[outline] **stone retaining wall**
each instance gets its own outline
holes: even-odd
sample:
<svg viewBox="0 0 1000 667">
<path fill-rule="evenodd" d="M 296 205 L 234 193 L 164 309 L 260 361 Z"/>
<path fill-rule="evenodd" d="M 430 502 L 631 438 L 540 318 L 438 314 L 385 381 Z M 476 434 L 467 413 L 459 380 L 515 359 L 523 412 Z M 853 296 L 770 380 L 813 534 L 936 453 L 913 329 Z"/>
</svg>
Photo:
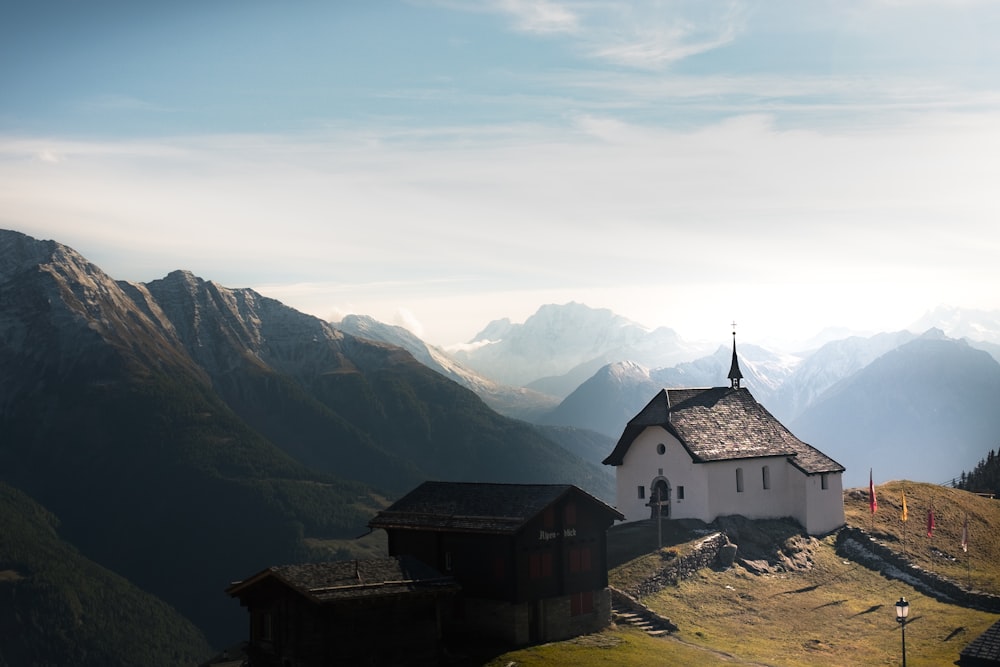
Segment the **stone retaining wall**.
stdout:
<svg viewBox="0 0 1000 667">
<path fill-rule="evenodd" d="M 719 558 L 720 550 L 729 543 L 726 533 L 718 532 L 708 536 L 695 545 L 691 552 L 665 563 L 664 568 L 652 576 L 622 591 L 633 598 L 642 598 L 653 594 L 669 586 L 676 585 L 679 580 L 689 577 L 702 568 L 714 566 Z"/>
<path fill-rule="evenodd" d="M 952 603 L 993 613 L 1000 613 L 1000 596 L 979 591 L 967 590 L 955 582 L 934 572 L 926 570 L 910 562 L 901 555 L 878 542 L 862 529 L 845 526 L 837 535 L 836 544 L 837 553 L 863 565 L 888 577 L 903 580 L 930 596 L 940 601 Z"/>
</svg>

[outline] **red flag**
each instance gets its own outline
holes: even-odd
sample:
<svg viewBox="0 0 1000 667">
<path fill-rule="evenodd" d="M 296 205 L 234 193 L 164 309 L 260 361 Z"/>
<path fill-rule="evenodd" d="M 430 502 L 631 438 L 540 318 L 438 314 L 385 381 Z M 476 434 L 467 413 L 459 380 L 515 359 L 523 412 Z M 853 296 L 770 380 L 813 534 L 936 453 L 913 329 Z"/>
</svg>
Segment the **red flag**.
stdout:
<svg viewBox="0 0 1000 667">
<path fill-rule="evenodd" d="M 927 537 L 932 537 L 935 526 L 935 521 L 933 507 L 932 505 L 928 511 L 927 520 Z"/>
<path fill-rule="evenodd" d="M 876 494 L 874 484 L 873 485 L 872 469 L 870 469 L 869 496 L 869 504 L 871 513 L 874 514 L 877 510 L 878 506 Z"/>
<path fill-rule="evenodd" d="M 967 552 L 968 548 L 968 519 L 966 514 L 963 526 L 961 547 L 962 545 L 963 552 Z"/>
</svg>

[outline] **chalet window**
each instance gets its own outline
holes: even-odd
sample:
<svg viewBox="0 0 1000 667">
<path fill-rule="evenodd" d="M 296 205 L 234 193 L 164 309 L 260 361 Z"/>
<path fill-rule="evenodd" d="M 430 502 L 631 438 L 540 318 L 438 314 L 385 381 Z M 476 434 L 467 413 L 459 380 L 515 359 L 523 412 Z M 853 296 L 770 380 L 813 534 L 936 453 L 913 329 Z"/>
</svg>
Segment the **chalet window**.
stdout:
<svg viewBox="0 0 1000 667">
<path fill-rule="evenodd" d="M 546 529 L 550 529 L 554 528 L 555 524 L 555 512 L 554 508 L 550 506 L 544 511 L 543 518 L 543 524 Z"/>
<path fill-rule="evenodd" d="M 576 506 L 574 502 L 568 502 L 564 511 L 564 520 L 565 526 L 571 527 L 576 525 Z"/>
<path fill-rule="evenodd" d="M 823 490 L 827 490 L 828 488 L 828 475 L 824 473 L 820 475 L 821 485 L 821 489 Z"/>
<path fill-rule="evenodd" d="M 743 476 L 743 472 L 742 468 L 736 468 L 736 489 L 738 493 L 742 493 L 744 490 Z"/>
<path fill-rule="evenodd" d="M 638 486 L 638 498 L 640 499 L 644 499 L 645 497 L 645 490 L 644 486 L 639 485 L 641 486 Z"/>
<path fill-rule="evenodd" d="M 770 483 L 769 466 L 765 465 L 766 466 L 762 466 L 762 486 L 764 490 L 770 489 Z"/>
<path fill-rule="evenodd" d="M 529 577 L 532 579 L 538 579 L 552 576 L 553 569 L 552 552 L 531 553 L 529 560 Z"/>
<path fill-rule="evenodd" d="M 576 616 L 587 613 L 592 613 L 594 610 L 593 591 L 586 591 L 572 594 L 570 599 L 571 605 L 571 616 Z"/>
<path fill-rule="evenodd" d="M 268 612 L 259 612 L 255 615 L 256 625 L 256 634 L 258 640 L 265 641 L 273 641 L 273 623 L 272 614 Z"/>
<path fill-rule="evenodd" d="M 677 500 L 683 500 L 684 498 L 684 487 L 685 486 L 681 485 L 677 487 Z"/>
<path fill-rule="evenodd" d="M 452 569 L 452 552 L 445 552 L 445 570 L 450 572 Z"/>
<path fill-rule="evenodd" d="M 505 576 L 505 564 L 503 556 L 495 556 L 493 564 L 493 576 L 495 580 L 500 581 L 504 580 Z"/>
<path fill-rule="evenodd" d="M 573 573 L 590 572 L 592 567 L 592 547 L 581 547 L 579 548 L 571 548 L 569 551 L 569 571 Z"/>
</svg>

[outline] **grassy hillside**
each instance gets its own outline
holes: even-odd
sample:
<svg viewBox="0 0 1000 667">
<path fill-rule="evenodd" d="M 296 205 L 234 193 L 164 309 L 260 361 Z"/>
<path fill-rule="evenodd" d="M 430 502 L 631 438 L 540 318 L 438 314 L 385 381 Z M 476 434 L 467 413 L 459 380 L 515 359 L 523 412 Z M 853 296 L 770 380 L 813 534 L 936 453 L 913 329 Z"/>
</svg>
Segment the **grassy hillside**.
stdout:
<svg viewBox="0 0 1000 667">
<path fill-rule="evenodd" d="M 4 484 L 0 485 L 0 665 L 90 665 L 102 667 L 116 665 L 190 665 L 207 658 L 211 651 L 206 639 L 194 625 L 165 603 L 84 557 L 58 535 L 56 518 L 24 494 Z"/>
<path fill-rule="evenodd" d="M 952 664 L 966 644 L 996 621 L 996 615 L 938 602 L 905 583 L 889 579 L 835 553 L 835 536 L 818 540 L 791 537 L 806 549 L 811 568 L 756 575 L 739 566 L 723 571 L 701 569 L 697 575 L 642 599 L 645 604 L 679 625 L 679 631 L 666 638 L 653 638 L 626 627 L 614 628 L 590 637 L 504 653 L 489 664 L 498 666 L 637 664 L 676 665 L 899 665 L 901 657 L 900 633 L 893 606 L 904 595 L 911 605 L 907 636 L 907 660 L 912 666 Z M 937 555 L 931 544 L 918 544 L 912 534 L 925 518 L 921 503 L 933 501 L 939 516 L 933 542 L 942 553 L 960 554 L 961 520 L 969 513 L 973 585 L 995 594 L 1000 560 L 996 527 L 1000 525 L 1000 503 L 951 489 L 922 484 L 906 483 L 909 516 L 908 549 L 923 566 L 963 582 L 966 574 L 964 562 Z M 663 554 L 655 552 L 630 560 L 611 570 L 610 579 L 619 585 L 649 576 L 663 562 L 685 552 L 703 536 L 670 531 L 665 534 Z M 893 544 L 894 526 L 898 527 L 899 482 L 878 486 L 879 511 L 876 515 L 876 533 L 888 544 Z M 870 529 L 866 490 L 845 492 L 849 524 Z M 617 554 L 628 550 L 612 544 Z M 774 525 L 765 527 L 773 535 Z"/>
<path fill-rule="evenodd" d="M 969 492 L 931 484 L 902 481 L 894 481 L 875 486 L 878 508 L 873 518 L 869 509 L 868 488 L 845 491 L 845 511 L 848 524 L 869 531 L 882 543 L 907 557 L 913 563 L 966 585 L 971 580 L 971 588 L 1000 595 L 1000 500 L 991 500 Z M 964 553 L 961 547 L 963 524 L 968 517 L 969 551 Z M 927 537 L 927 512 L 933 504 L 935 525 L 932 537 Z M 901 521 L 902 495 L 905 490 L 908 513 L 906 525 Z"/>
</svg>

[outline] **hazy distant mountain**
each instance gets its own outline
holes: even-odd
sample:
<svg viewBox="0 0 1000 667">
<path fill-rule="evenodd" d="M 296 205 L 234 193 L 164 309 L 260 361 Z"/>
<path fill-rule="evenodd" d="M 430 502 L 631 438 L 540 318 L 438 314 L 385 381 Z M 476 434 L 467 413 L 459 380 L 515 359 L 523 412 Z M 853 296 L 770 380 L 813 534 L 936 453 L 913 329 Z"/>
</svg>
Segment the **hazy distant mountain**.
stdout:
<svg viewBox="0 0 1000 667">
<path fill-rule="evenodd" d="M 846 466 L 845 485 L 863 485 L 871 466 L 879 479 L 908 479 L 941 483 L 971 468 L 1000 438 L 1000 413 L 996 408 L 1000 393 L 1000 365 L 990 355 L 963 342 L 947 338 L 939 331 L 931 330 L 918 338 L 893 349 L 831 388 L 789 425 L 794 433 Z"/>
<path fill-rule="evenodd" d="M 597 465 L 603 465 L 603 461 L 612 450 L 617 439 L 617 435 L 613 437 L 595 431 L 577 427 L 553 425 L 538 425 L 537 428 L 548 438 L 584 459 Z M 608 501 L 614 504 L 614 497 L 609 497 Z"/>
<path fill-rule="evenodd" d="M 742 386 L 747 387 L 758 401 L 768 407 L 776 391 L 802 361 L 797 355 L 779 353 L 750 343 L 737 343 L 737 354 L 743 379 Z M 719 346 L 713 354 L 668 368 L 657 369 L 651 372 L 651 377 L 663 387 L 710 387 L 727 386 L 733 351 L 731 346 Z"/>
<path fill-rule="evenodd" d="M 907 328 L 912 331 L 925 331 L 932 328 L 941 329 L 948 337 L 956 339 L 967 338 L 973 341 L 981 341 L 1000 345 L 1000 310 L 994 310 L 990 311 L 947 306 L 942 305 L 924 315 Z"/>
<path fill-rule="evenodd" d="M 577 457 L 528 424 L 499 416 L 468 390 L 423 366 L 401 348 L 358 338 L 249 290 L 231 290 L 180 271 L 146 285 L 115 281 L 66 246 L 0 230 L 0 438 L 0 479 L 28 493 L 61 518 L 65 534 L 86 556 L 165 599 L 198 624 L 217 646 L 245 636 L 245 612 L 220 592 L 232 577 L 303 557 L 303 537 L 356 537 L 378 505 L 371 486 L 395 496 L 426 479 L 575 483 L 606 499 L 613 495 L 610 472 Z"/>
<path fill-rule="evenodd" d="M 606 365 L 582 384 L 557 407 L 541 418 L 542 423 L 569 426 L 592 430 L 617 440 L 628 421 L 653 397 L 660 387 L 650 376 L 648 369 L 632 362 L 625 361 Z"/>
<path fill-rule="evenodd" d="M 827 343 L 803 360 L 775 391 L 768 405 L 768 409 L 783 422 L 788 423 L 806 409 L 829 388 L 863 368 L 880 356 L 904 343 L 913 339 L 917 336 L 907 330 L 893 333 L 884 333 L 865 338 L 854 336 Z"/>
<path fill-rule="evenodd" d="M 661 367 L 697 357 L 705 348 L 681 340 L 673 330 L 663 327 L 651 331 L 606 309 L 595 309 L 576 302 L 563 305 L 544 305 L 522 324 L 513 324 L 507 319 L 492 322 L 462 349 L 450 353 L 463 364 L 483 375 L 508 385 L 526 386 L 538 379 L 562 376 L 580 365 L 589 364 L 587 377 L 606 363 L 629 360 L 647 367 Z M 574 383 L 563 390 L 569 391 L 579 383 Z M 554 390 L 555 385 L 540 390 Z"/>
<path fill-rule="evenodd" d="M 369 316 L 349 315 L 333 325 L 338 329 L 362 338 L 384 342 L 401 347 L 411 353 L 417 361 L 473 391 L 492 408 L 502 414 L 524 420 L 532 421 L 558 403 L 558 399 L 540 392 L 521 387 L 512 387 L 492 381 L 463 366 L 437 347 L 429 345 L 403 327 L 382 323 Z"/>
<path fill-rule="evenodd" d="M 595 431 L 617 439 L 630 419 L 638 413 L 662 387 L 698 387 L 729 386 L 728 374 L 732 359 L 732 349 L 721 345 L 714 354 L 669 368 L 650 370 L 636 363 L 627 361 L 605 365 L 584 382 L 555 408 L 540 419 L 542 423 L 568 425 Z M 758 346 L 746 344 L 739 346 L 738 353 L 744 386 L 748 387 L 765 406 L 778 385 L 788 376 L 799 361 L 797 357 L 777 354 Z"/>
</svg>

